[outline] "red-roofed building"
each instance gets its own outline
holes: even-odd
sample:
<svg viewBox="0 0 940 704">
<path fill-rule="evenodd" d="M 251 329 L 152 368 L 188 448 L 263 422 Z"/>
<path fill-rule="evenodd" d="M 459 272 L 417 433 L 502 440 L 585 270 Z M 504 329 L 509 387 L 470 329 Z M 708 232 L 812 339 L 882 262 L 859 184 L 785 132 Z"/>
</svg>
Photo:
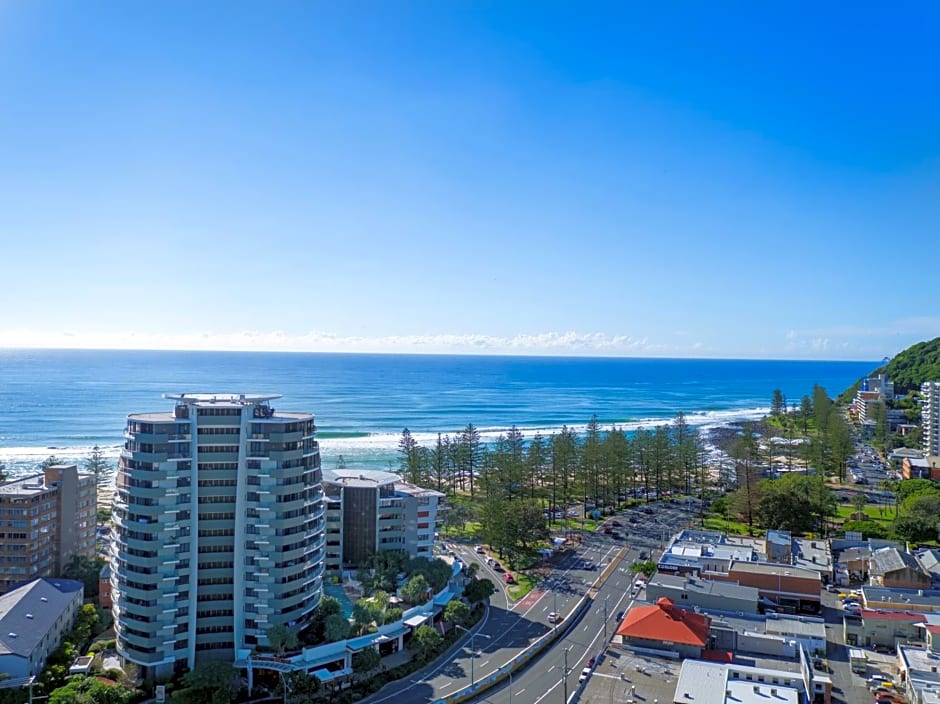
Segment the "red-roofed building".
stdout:
<svg viewBox="0 0 940 704">
<path fill-rule="evenodd" d="M 635 607 L 629 611 L 617 631 L 624 645 L 678 652 L 682 657 L 698 658 L 708 644 L 711 621 L 710 617 L 676 607 L 670 598 L 662 597 L 654 605 Z"/>
</svg>

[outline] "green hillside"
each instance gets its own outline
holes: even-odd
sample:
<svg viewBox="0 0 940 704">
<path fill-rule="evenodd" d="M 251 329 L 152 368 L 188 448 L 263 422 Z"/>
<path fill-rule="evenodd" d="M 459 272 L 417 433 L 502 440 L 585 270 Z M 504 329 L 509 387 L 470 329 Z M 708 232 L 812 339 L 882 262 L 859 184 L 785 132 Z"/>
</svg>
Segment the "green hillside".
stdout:
<svg viewBox="0 0 940 704">
<path fill-rule="evenodd" d="M 920 384 L 925 381 L 940 380 L 940 337 L 932 340 L 918 343 L 901 352 L 884 365 L 872 371 L 870 375 L 886 373 L 894 383 L 896 395 L 903 395 L 913 390 L 919 389 Z M 843 392 L 838 398 L 838 402 L 847 403 L 851 401 L 861 384 L 860 380 L 851 387 Z"/>
</svg>

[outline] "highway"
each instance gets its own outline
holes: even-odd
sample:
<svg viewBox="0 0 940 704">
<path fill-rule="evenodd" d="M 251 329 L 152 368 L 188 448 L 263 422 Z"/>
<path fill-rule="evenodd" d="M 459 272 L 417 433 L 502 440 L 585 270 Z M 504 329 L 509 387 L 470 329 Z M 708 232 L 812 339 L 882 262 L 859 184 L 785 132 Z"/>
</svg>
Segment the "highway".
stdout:
<svg viewBox="0 0 940 704">
<path fill-rule="evenodd" d="M 488 576 L 497 586 L 497 592 L 491 597 L 489 613 L 472 642 L 476 656 L 471 662 L 471 640 L 467 641 L 456 657 L 387 686 L 367 700 L 372 704 L 394 701 L 398 704 L 414 704 L 441 699 L 477 681 L 488 677 L 552 628 L 572 630 L 542 655 L 513 677 L 511 699 L 518 704 L 537 704 L 554 693 L 553 701 L 561 701 L 565 690 L 562 678 L 567 650 L 567 682 L 569 699 L 575 691 L 579 673 L 591 655 L 603 650 L 605 622 L 608 638 L 615 631 L 615 614 L 628 608 L 632 575 L 629 565 L 643 552 L 650 553 L 660 545 L 663 538 L 689 522 L 689 512 L 675 504 L 657 504 L 652 516 L 633 510 L 637 525 L 628 524 L 626 515 L 619 516 L 626 539 L 618 540 L 600 533 L 585 533 L 583 544 L 569 555 L 532 592 L 515 604 L 508 600 L 502 575 L 489 568 L 470 545 L 456 547 L 462 560 L 480 563 L 480 576 Z M 604 573 L 605 567 L 610 574 L 598 588 L 594 605 L 574 627 L 567 621 L 553 625 L 547 618 L 552 611 L 567 615 Z M 507 682 L 483 694 L 473 701 L 510 702 L 510 688 Z M 619 555 L 622 562 L 614 569 L 609 566 Z"/>
</svg>

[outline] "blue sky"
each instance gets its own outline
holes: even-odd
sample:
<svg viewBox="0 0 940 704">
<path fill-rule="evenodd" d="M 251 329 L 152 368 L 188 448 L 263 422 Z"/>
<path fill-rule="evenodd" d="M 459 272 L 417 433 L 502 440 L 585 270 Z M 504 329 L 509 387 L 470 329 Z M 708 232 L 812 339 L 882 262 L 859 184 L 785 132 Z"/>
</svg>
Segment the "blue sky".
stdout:
<svg viewBox="0 0 940 704">
<path fill-rule="evenodd" d="M 0 263 L 8 302 L 0 310 L 0 346 L 49 346 L 876 359 L 940 334 L 940 288 L 933 284 L 940 246 L 940 11 L 934 3 L 857 4 L 783 3 L 511 3 L 499 2 L 186 3 L 0 2 Z"/>
</svg>

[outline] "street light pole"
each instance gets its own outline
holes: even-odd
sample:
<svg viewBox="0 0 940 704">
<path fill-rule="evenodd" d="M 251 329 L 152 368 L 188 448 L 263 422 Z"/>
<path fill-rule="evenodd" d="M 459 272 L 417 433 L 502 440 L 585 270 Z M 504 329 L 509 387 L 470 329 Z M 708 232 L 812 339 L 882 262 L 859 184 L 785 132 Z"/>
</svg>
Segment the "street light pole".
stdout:
<svg viewBox="0 0 940 704">
<path fill-rule="evenodd" d="M 564 660 L 563 679 L 563 694 L 564 698 L 562 704 L 567 704 L 568 698 L 568 690 L 567 683 L 568 667 L 567 663 L 568 653 L 570 646 L 564 649 Z"/>
<path fill-rule="evenodd" d="M 512 700 L 512 689 L 513 681 L 512 683 L 513 675 L 512 671 L 510 668 L 509 675 L 509 704 L 511 704 Z"/>
<path fill-rule="evenodd" d="M 470 665 L 471 687 L 475 684 L 474 670 L 474 662 L 476 654 L 475 647 L 475 640 L 476 632 L 466 628 L 457 624 L 454 624 L 456 628 L 464 631 L 470 634 Z M 488 639 L 492 637 L 490 635 L 480 633 L 481 637 Z"/>
</svg>

